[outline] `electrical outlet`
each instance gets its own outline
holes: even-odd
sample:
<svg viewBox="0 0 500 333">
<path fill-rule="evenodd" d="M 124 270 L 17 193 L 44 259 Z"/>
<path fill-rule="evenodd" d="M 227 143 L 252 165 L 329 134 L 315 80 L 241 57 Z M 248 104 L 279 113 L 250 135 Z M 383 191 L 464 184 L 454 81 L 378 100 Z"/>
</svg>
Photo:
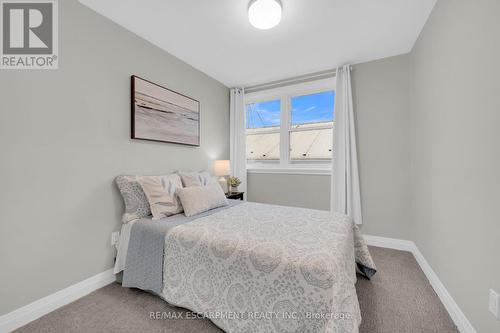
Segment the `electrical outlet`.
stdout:
<svg viewBox="0 0 500 333">
<path fill-rule="evenodd" d="M 120 233 L 118 232 L 113 232 L 111 235 L 111 245 L 115 245 L 115 246 L 117 245 L 119 241 Z"/>
<path fill-rule="evenodd" d="M 499 294 L 494 291 L 495 290 L 490 289 L 489 300 L 489 309 L 492 314 L 498 319 L 500 319 L 500 298 Z"/>
</svg>

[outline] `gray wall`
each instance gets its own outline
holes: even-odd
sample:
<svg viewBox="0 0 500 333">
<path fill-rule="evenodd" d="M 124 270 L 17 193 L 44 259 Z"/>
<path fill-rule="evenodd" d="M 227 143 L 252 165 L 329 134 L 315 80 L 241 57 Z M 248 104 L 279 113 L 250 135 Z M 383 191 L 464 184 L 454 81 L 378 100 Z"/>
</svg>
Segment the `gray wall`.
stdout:
<svg viewBox="0 0 500 333">
<path fill-rule="evenodd" d="M 500 225 L 499 214 L 500 192 L 500 97 L 499 93 L 500 63 L 500 0 L 439 0 L 412 53 L 412 133 L 411 137 L 412 193 L 414 218 L 411 228 L 411 236 L 423 254 L 478 332 L 491 333 L 500 331 L 500 323 L 488 311 L 488 289 L 493 288 L 500 293 Z"/>
<path fill-rule="evenodd" d="M 410 165 L 409 146 L 409 55 L 402 55 L 354 66 L 353 74 L 353 92 L 357 131 L 360 183 L 362 196 L 363 222 L 362 231 L 366 234 L 397 238 L 408 239 L 408 225 L 410 221 L 409 170 Z"/>
<path fill-rule="evenodd" d="M 264 174 L 248 173 L 247 183 L 248 201 L 273 204 L 289 206 L 302 207 L 315 209 L 328 210 L 330 206 L 330 176 L 326 175 L 283 174 Z"/>
<path fill-rule="evenodd" d="M 229 93 L 226 87 L 92 11 L 73 0 L 59 1 L 60 35 L 60 69 L 52 71 L 0 71 L 0 173 L 2 188 L 0 196 L 0 315 L 8 312 L 112 267 L 115 252 L 110 245 L 110 233 L 120 228 L 120 216 L 123 205 L 112 179 L 119 174 L 163 174 L 182 168 L 196 169 L 209 168 L 213 159 L 228 158 L 228 115 Z M 130 74 L 136 74 L 198 99 L 201 103 L 201 147 L 197 148 L 171 144 L 130 140 Z"/>
<path fill-rule="evenodd" d="M 409 177 L 409 55 L 403 55 L 354 66 L 353 75 L 353 90 L 357 125 L 358 149 L 364 223 L 362 228 L 364 233 L 369 234 L 408 239 L 408 224 L 410 220 Z M 330 176 L 320 175 L 254 174 L 248 174 L 248 200 L 253 201 L 328 210 L 330 205 Z"/>
</svg>

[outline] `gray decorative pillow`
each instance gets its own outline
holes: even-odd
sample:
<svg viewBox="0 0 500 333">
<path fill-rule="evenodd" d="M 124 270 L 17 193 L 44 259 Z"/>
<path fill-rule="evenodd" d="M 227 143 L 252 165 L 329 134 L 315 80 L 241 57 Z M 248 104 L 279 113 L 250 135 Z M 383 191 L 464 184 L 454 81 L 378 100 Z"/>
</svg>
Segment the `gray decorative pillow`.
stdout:
<svg viewBox="0 0 500 333">
<path fill-rule="evenodd" d="M 228 205 L 228 201 L 222 189 L 218 183 L 212 183 L 205 186 L 196 186 L 181 188 L 177 190 L 177 194 L 183 206 L 185 215 L 189 217 L 215 208 Z"/>
<path fill-rule="evenodd" d="M 141 186 L 137 180 L 137 176 L 127 175 L 120 175 L 115 178 L 115 181 L 124 201 L 125 207 L 125 211 L 122 217 L 122 222 L 125 223 L 151 215 L 150 205 L 146 196 Z"/>
<path fill-rule="evenodd" d="M 184 187 L 201 186 L 205 186 L 212 183 L 213 181 L 214 183 L 213 178 L 209 172 L 208 171 L 196 172 L 187 172 L 179 171 L 178 173 L 182 181 Z"/>
<path fill-rule="evenodd" d="M 181 179 L 176 173 L 164 176 L 139 176 L 138 181 L 142 188 L 148 200 L 154 220 L 183 212 L 183 208 L 176 194 L 177 189 L 182 187 Z"/>
</svg>

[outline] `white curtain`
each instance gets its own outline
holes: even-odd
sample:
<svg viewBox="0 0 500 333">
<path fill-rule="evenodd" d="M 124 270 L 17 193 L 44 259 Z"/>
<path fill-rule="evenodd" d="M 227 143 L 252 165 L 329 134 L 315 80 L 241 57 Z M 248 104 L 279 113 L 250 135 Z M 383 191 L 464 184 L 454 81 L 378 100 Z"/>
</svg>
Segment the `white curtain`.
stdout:
<svg viewBox="0 0 500 333">
<path fill-rule="evenodd" d="M 335 106 L 335 132 L 333 146 L 333 153 L 331 195 L 331 209 L 345 214 L 350 216 L 357 225 L 362 223 L 361 200 L 359 180 L 355 129 L 355 125 L 351 84 L 350 66 L 344 66 L 337 69 L 337 75 Z"/>
<path fill-rule="evenodd" d="M 230 94 L 230 153 L 231 175 L 239 178 L 242 182 L 238 190 L 245 193 L 245 199 L 246 197 L 247 182 L 246 163 L 246 141 L 245 112 L 244 89 L 238 88 L 232 88 Z"/>
</svg>

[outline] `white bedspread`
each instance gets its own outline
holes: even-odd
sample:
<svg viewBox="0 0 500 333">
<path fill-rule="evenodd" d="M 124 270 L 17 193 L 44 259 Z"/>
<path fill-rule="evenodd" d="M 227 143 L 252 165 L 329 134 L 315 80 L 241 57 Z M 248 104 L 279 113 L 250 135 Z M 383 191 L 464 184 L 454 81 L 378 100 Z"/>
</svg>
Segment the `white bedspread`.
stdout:
<svg viewBox="0 0 500 333">
<path fill-rule="evenodd" d="M 245 203 L 238 206 L 204 217 L 174 228 L 167 235 L 165 241 L 163 297 L 169 302 L 209 316 L 212 321 L 227 332 L 318 332 L 357 333 L 361 318 L 355 287 L 356 277 L 356 261 L 369 269 L 376 270 L 367 248 L 357 228 L 348 217 L 340 214 L 314 210 L 252 203 Z"/>
</svg>

